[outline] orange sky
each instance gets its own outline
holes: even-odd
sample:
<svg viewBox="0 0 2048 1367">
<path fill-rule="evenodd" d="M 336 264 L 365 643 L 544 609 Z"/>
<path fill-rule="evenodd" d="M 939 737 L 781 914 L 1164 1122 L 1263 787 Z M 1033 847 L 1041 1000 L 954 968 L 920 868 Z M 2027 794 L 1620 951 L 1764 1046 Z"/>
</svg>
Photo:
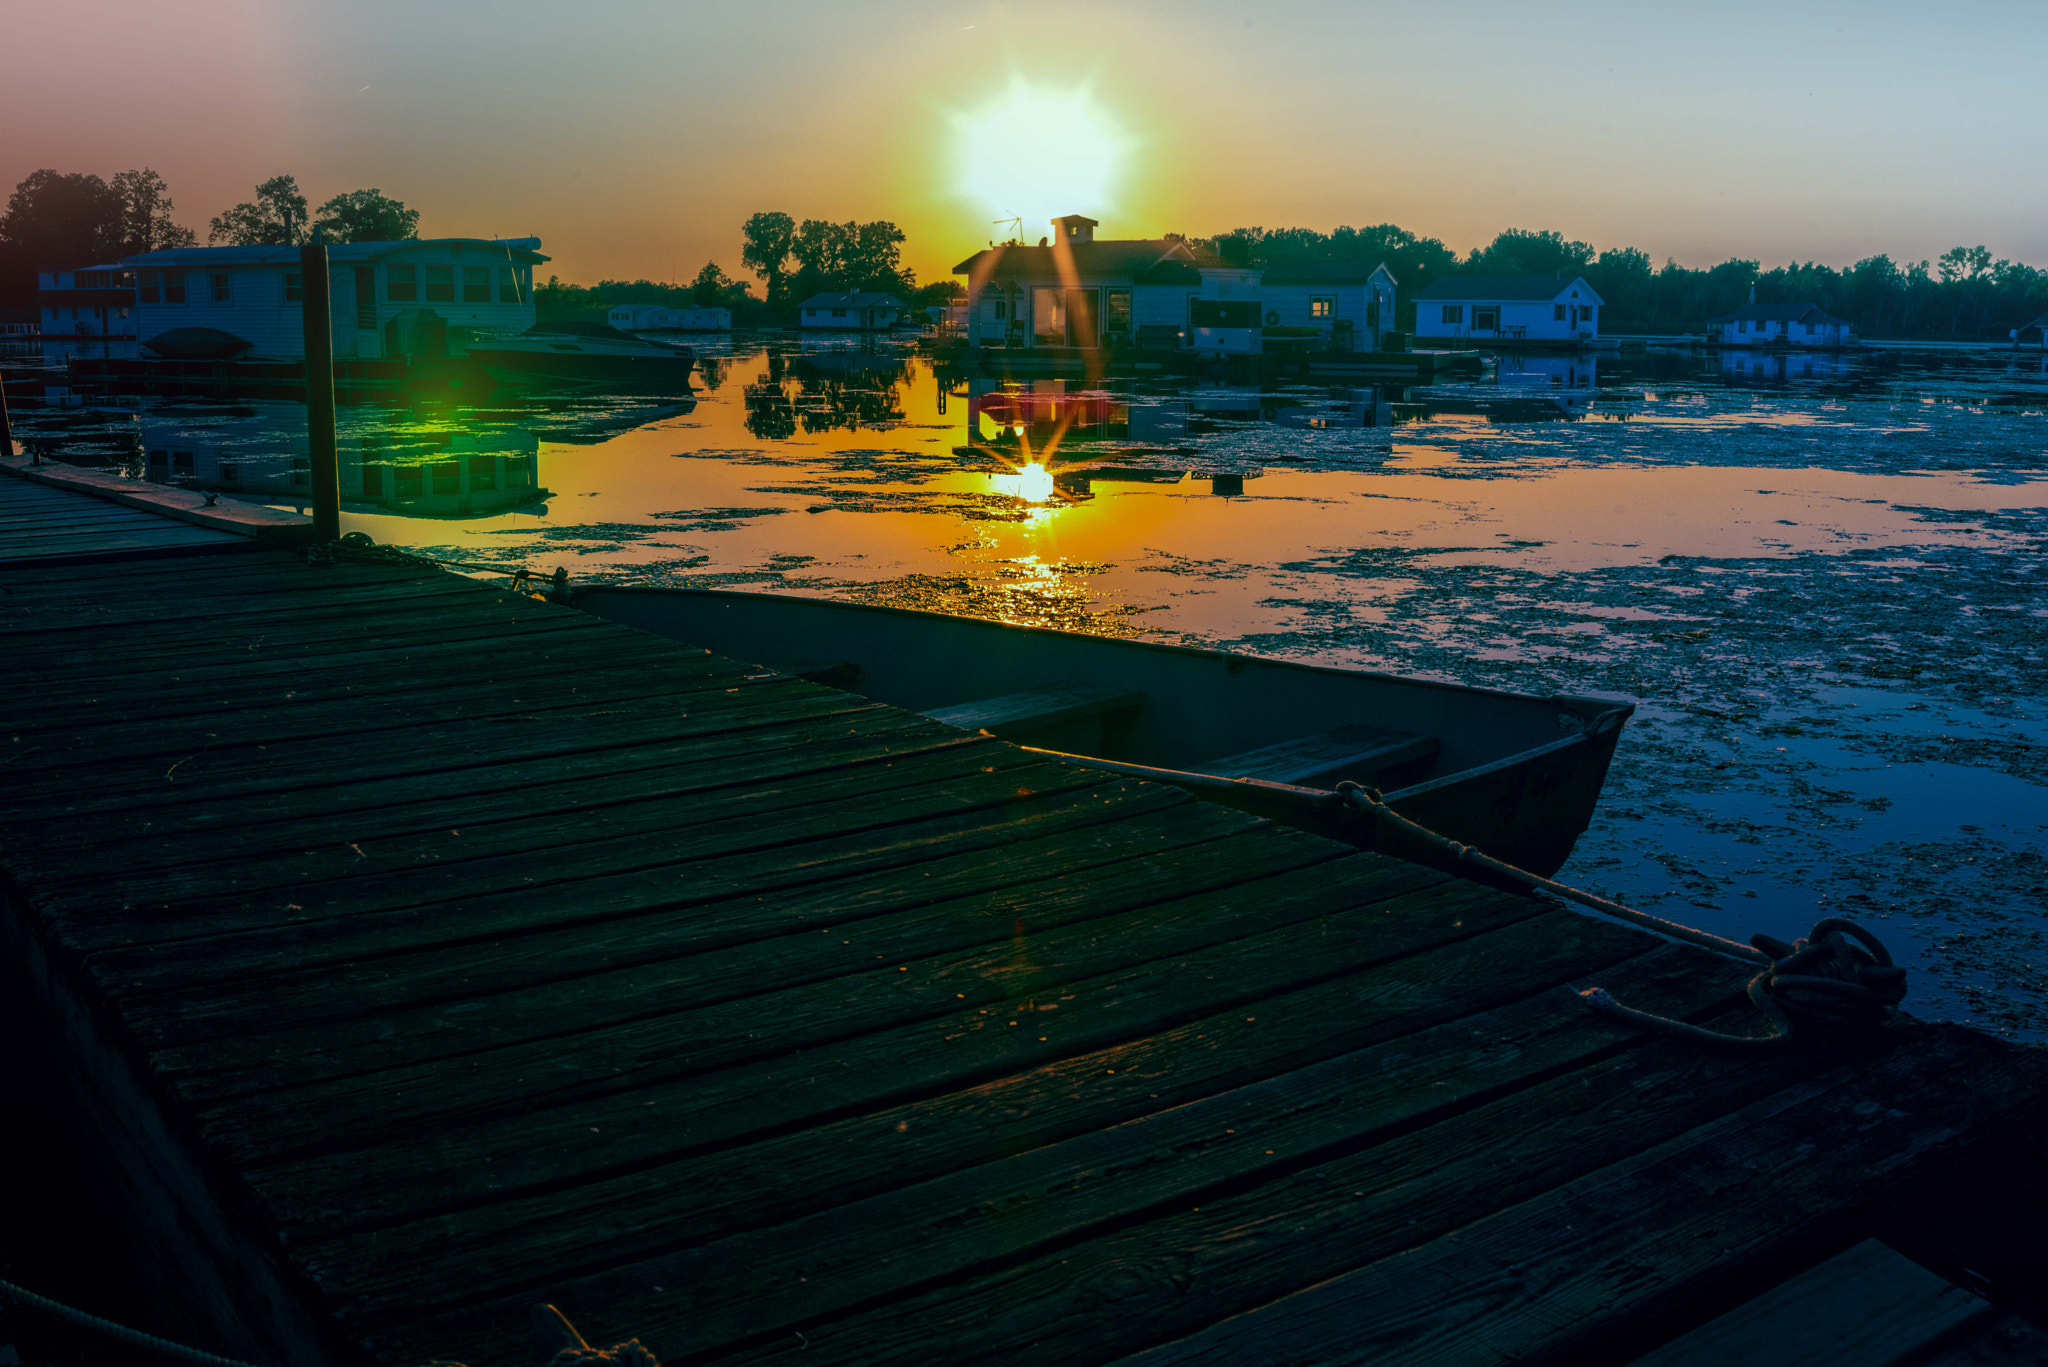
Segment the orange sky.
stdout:
<svg viewBox="0 0 2048 1367">
<path fill-rule="evenodd" d="M 2048 48 L 2048 6 L 1946 6 L 1935 28 L 1924 6 L 1836 5 L 1710 7 L 1164 3 L 598 4 L 74 0 L 64 5 L 0 0 L 10 49 L 37 53 L 0 86 L 0 184 L 43 166 L 102 173 L 150 164 L 169 180 L 181 219 L 197 229 L 267 175 L 291 171 L 313 199 L 372 184 L 420 209 L 426 234 L 540 235 L 563 278 L 686 277 L 709 258 L 738 274 L 738 223 L 758 208 L 807 217 L 894 219 L 910 233 L 908 261 L 929 280 L 985 242 L 1002 207 L 965 194 L 955 121 L 1022 81 L 1045 91 L 1084 88 L 1133 144 L 1100 203 L 1074 203 L 1113 236 L 1393 221 L 1465 251 L 1505 227 L 1555 228 L 1600 246 L 1633 245 L 1698 266 L 1733 255 L 1846 263 L 1880 250 L 1916 259 L 1964 242 L 2048 266 L 2048 188 L 2037 174 L 2048 133 L 2035 55 Z M 1057 146 L 1019 149 L 1039 168 L 1071 155 Z"/>
</svg>

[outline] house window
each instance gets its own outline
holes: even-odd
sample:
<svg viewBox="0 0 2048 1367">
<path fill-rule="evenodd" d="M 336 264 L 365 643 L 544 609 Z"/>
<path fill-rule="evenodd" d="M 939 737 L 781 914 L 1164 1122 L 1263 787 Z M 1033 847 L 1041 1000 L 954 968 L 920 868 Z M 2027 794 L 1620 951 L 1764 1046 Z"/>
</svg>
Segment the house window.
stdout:
<svg viewBox="0 0 2048 1367">
<path fill-rule="evenodd" d="M 383 465 L 372 462 L 363 464 L 361 471 L 361 491 L 364 496 L 381 496 Z"/>
<path fill-rule="evenodd" d="M 150 449 L 148 453 L 148 464 L 152 466 L 166 466 L 168 462 L 168 452 L 162 449 Z"/>
<path fill-rule="evenodd" d="M 230 463 L 220 463 L 217 470 L 218 480 L 223 483 L 239 483 L 239 471 L 237 465 Z"/>
<path fill-rule="evenodd" d="M 463 303 L 491 303 L 491 269 L 487 267 L 464 267 L 463 272 Z"/>
<path fill-rule="evenodd" d="M 1747 320 L 1738 320 L 1737 327 L 1738 332 L 1744 333 L 1748 333 L 1748 324 Z"/>
<path fill-rule="evenodd" d="M 1335 317 L 1335 296 L 1313 296 L 1310 300 L 1310 317 L 1318 319 Z"/>
<path fill-rule="evenodd" d="M 211 277 L 211 302 L 218 304 L 226 304 L 231 302 L 231 275 L 227 273 L 214 273 Z"/>
<path fill-rule="evenodd" d="M 425 268 L 425 300 L 429 302 L 454 302 L 454 267 L 448 265 L 429 265 Z"/>
<path fill-rule="evenodd" d="M 1482 306 L 1474 305 L 1472 325 L 1474 330 L 1486 330 L 1499 331 L 1499 306 Z"/>
<path fill-rule="evenodd" d="M 522 295 L 519 274 L 516 268 L 508 267 L 499 269 L 499 302 L 504 303 L 518 304 L 522 302 Z"/>
<path fill-rule="evenodd" d="M 1554 305 L 1554 321 L 1566 321 L 1566 306 L 1562 304 Z"/>
<path fill-rule="evenodd" d="M 310 483 L 310 458 L 294 457 L 291 463 L 290 483 L 295 487 L 308 487 Z"/>
<path fill-rule="evenodd" d="M 806 318 L 816 318 L 818 313 L 817 308 L 806 308 L 804 311 Z"/>
<path fill-rule="evenodd" d="M 188 473 L 193 472 L 194 464 L 193 451 L 186 450 L 173 452 L 173 468 L 175 472 Z"/>
<path fill-rule="evenodd" d="M 830 315 L 834 318 L 844 318 L 847 314 L 847 310 L 843 308 L 833 308 Z"/>
<path fill-rule="evenodd" d="M 1103 328 L 1105 332 L 1121 336 L 1129 334 L 1132 324 L 1132 294 L 1128 288 L 1109 288 L 1105 293 Z"/>
<path fill-rule="evenodd" d="M 497 485 L 496 461 L 494 457 L 486 456 L 474 456 L 469 459 L 470 487 L 472 491 L 496 490 Z"/>
<path fill-rule="evenodd" d="M 1805 326 L 1806 334 L 1810 336 L 1814 334 L 1816 330 L 1816 325 L 1808 322 Z"/>
<path fill-rule="evenodd" d="M 393 496 L 402 499 L 420 497 L 424 491 L 424 467 L 417 465 L 402 465 L 393 467 Z"/>
<path fill-rule="evenodd" d="M 285 302 L 303 302 L 303 293 L 301 271 L 291 270 L 283 273 L 283 297 Z"/>
<path fill-rule="evenodd" d="M 1594 306 L 1581 304 L 1580 309 L 1580 322 L 1585 325 L 1592 325 L 1594 318 Z"/>
<path fill-rule="evenodd" d="M 436 462 L 432 467 L 432 492 L 436 494 L 457 494 L 461 492 L 461 467 L 458 461 Z"/>
<path fill-rule="evenodd" d="M 395 302 L 417 302 L 417 267 L 410 265 L 395 265 L 387 266 L 387 300 Z"/>
<path fill-rule="evenodd" d="M 163 302 L 167 304 L 182 304 L 186 302 L 186 290 L 185 273 L 181 271 L 165 271 L 163 279 Z"/>
<path fill-rule="evenodd" d="M 1380 301 L 1376 298 L 1367 302 L 1366 311 L 1366 322 L 1368 327 L 1377 327 L 1380 320 Z"/>
<path fill-rule="evenodd" d="M 1441 312 L 1441 323 L 1448 325 L 1461 325 L 1463 321 L 1463 305 L 1443 305 Z"/>
<path fill-rule="evenodd" d="M 1007 319 L 1007 300 L 995 300 L 993 306 L 994 311 L 993 316 L 995 320 L 1001 321 Z"/>
</svg>

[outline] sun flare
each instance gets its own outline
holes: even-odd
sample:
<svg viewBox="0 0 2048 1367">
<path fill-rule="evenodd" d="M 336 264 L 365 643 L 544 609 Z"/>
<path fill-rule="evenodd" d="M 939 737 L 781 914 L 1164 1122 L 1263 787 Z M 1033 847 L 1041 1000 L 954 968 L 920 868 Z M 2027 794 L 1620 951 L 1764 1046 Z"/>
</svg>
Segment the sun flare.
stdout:
<svg viewBox="0 0 2048 1367">
<path fill-rule="evenodd" d="M 962 163 L 960 185 L 1003 219 L 1022 218 L 1026 240 L 1045 231 L 1050 218 L 1065 213 L 1097 213 L 1106 206 L 1129 140 L 1113 118 L 1096 103 L 1087 87 L 1067 89 L 1037 86 L 1016 79 L 1003 94 L 977 110 L 954 118 Z"/>
</svg>

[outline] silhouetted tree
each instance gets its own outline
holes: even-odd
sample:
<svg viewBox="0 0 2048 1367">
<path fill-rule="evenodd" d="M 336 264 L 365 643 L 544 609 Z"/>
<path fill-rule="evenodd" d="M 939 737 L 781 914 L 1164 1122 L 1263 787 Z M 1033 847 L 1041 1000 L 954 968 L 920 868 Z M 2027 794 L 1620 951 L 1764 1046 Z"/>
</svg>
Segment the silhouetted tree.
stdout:
<svg viewBox="0 0 2048 1367">
<path fill-rule="evenodd" d="M 256 186 L 254 200 L 236 205 L 210 221 L 209 243 L 216 245 L 297 245 L 307 239 L 309 224 L 306 198 L 291 175 L 279 175 Z"/>
<path fill-rule="evenodd" d="M 145 168 L 117 173 L 109 184 L 120 205 L 122 246 L 119 255 L 193 246 L 197 242 L 193 230 L 173 222 L 171 215 L 174 205 L 165 182 L 153 169 Z"/>
<path fill-rule="evenodd" d="M 1583 242 L 1567 240 L 1558 232 L 1509 229 L 1501 232 L 1486 247 L 1475 250 L 1465 263 L 1465 273 L 1491 275 L 1536 275 L 1557 273 L 1569 276 L 1584 272 L 1594 257 L 1594 248 Z"/>
<path fill-rule="evenodd" d="M 785 304 L 785 280 L 797 230 L 795 222 L 788 213 L 772 212 L 754 213 L 742 227 L 743 241 L 742 264 L 762 279 L 766 298 L 771 305 Z"/>
<path fill-rule="evenodd" d="M 728 306 L 734 283 L 714 262 L 707 262 L 694 279 L 690 288 L 691 301 L 697 305 L 705 307 L 721 307 Z"/>
<path fill-rule="evenodd" d="M 94 264 L 119 256 L 124 242 L 123 203 L 118 193 L 97 175 L 42 169 L 32 172 L 17 185 L 0 220 L 0 240 L 19 251 L 31 266 L 64 266 Z"/>
<path fill-rule="evenodd" d="M 338 194 L 320 206 L 312 229 L 330 242 L 345 243 L 412 240 L 417 238 L 420 213 L 372 188 Z"/>
</svg>

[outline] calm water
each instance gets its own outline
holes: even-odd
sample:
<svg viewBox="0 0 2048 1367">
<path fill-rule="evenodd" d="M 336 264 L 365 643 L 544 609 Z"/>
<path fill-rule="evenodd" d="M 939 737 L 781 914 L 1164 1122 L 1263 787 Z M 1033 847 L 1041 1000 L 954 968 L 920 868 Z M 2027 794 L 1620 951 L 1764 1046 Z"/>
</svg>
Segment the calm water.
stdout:
<svg viewBox="0 0 2048 1367">
<path fill-rule="evenodd" d="M 1505 359 L 1472 382 L 1401 390 L 1294 384 L 1268 389 L 1147 378 L 1089 391 L 1079 382 L 947 378 L 903 348 L 739 340 L 713 347 L 695 403 L 618 399 L 345 409 L 344 458 L 426 467 L 411 487 L 432 518 L 359 508 L 344 527 L 474 564 L 564 565 L 579 579 L 780 589 L 1240 649 L 1523 690 L 1616 693 L 1640 699 L 1595 823 L 1562 877 L 1720 933 L 1799 935 L 1826 913 L 1866 920 L 1915 971 L 1909 1006 L 1922 1014 L 2048 1039 L 2048 709 L 2042 702 L 2048 501 L 2048 380 L 2039 357 L 1900 353 L 1853 360 L 1644 353 L 1589 361 Z M 303 444 L 303 414 L 291 405 L 148 401 L 138 415 L 146 447 L 230 454 L 250 478 L 290 479 L 277 453 Z M 43 417 L 90 428 L 92 413 Z"/>
</svg>

